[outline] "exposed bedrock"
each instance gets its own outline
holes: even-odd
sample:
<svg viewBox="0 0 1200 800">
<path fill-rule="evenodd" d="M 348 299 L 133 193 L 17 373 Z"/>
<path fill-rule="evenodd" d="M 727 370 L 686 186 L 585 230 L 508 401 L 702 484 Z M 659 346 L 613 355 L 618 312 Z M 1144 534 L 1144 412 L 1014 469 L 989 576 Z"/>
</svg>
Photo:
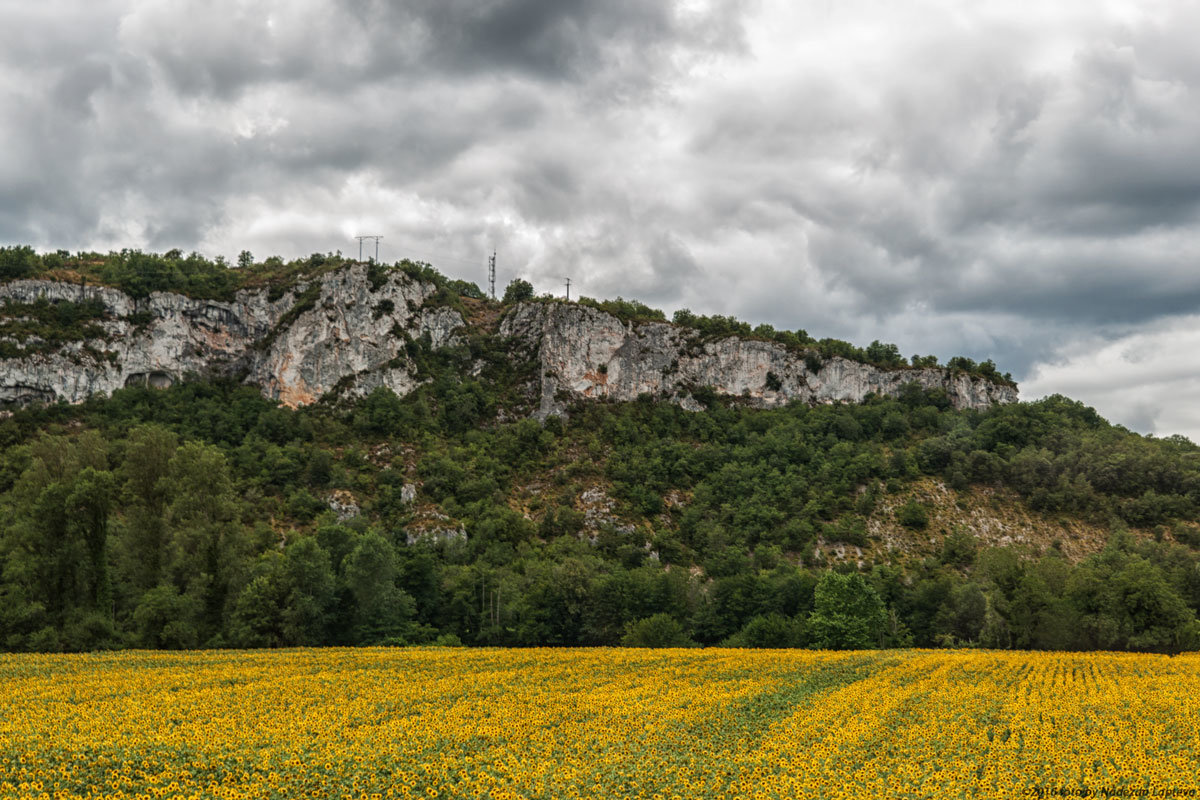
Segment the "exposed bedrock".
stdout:
<svg viewBox="0 0 1200 800">
<path fill-rule="evenodd" d="M 501 333 L 519 345 L 536 351 L 541 370 L 539 417 L 561 412 L 569 402 L 582 398 L 633 400 L 642 394 L 671 399 L 687 407 L 698 407 L 691 393 L 704 385 L 723 395 L 742 396 L 758 407 L 775 407 L 797 399 L 812 403 L 862 400 L 870 393 L 895 396 L 904 384 L 914 382 L 925 388 L 942 388 L 957 408 L 976 408 L 1017 401 L 1017 390 L 957 371 L 941 369 L 886 369 L 837 357 L 824 361 L 816 372 L 810 369 L 804 357 L 776 343 L 730 337 L 701 342 L 693 330 L 666 323 L 625 323 L 609 314 L 587 306 L 558 303 L 524 303 L 502 320 Z"/>
<path fill-rule="evenodd" d="M 315 401 L 338 385 L 351 396 L 385 384 L 403 395 L 418 385 L 405 353 L 406 337 L 418 338 L 427 332 L 435 348 L 449 343 L 464 321 L 454 310 L 425 305 L 435 288 L 393 270 L 383 283 L 373 287 L 365 265 L 354 265 L 299 284 L 272 301 L 266 288 L 238 292 L 233 302 L 198 300 L 171 293 L 154 293 L 140 301 L 114 289 L 28 279 L 0 285 L 0 302 L 31 303 L 43 298 L 51 302 L 101 300 L 108 313 L 101 337 L 68 342 L 55 349 L 0 361 L 0 403 L 11 405 L 59 400 L 76 403 L 94 394 L 108 394 L 130 384 L 162 388 L 188 376 L 243 375 L 266 395 L 292 407 Z"/>
<path fill-rule="evenodd" d="M 372 281 L 366 265 L 355 263 L 272 295 L 267 288 L 241 290 L 231 302 L 199 300 L 167 292 L 136 299 L 115 289 L 43 280 L 22 280 L 0 285 L 0 304 L 100 301 L 106 312 L 85 338 L 48 347 L 42 340 L 0 336 L 10 356 L 0 360 L 0 407 L 59 401 L 76 402 L 128 386 L 167 387 L 190 376 L 238 376 L 291 408 L 314 402 L 334 392 L 353 398 L 383 385 L 404 396 L 422 383 L 405 345 L 423 338 L 435 349 L 462 341 L 466 324 L 459 312 L 436 302 L 437 288 L 395 269 Z M 501 320 L 500 331 L 514 360 L 539 362 L 537 416 L 561 413 L 570 402 L 591 398 L 632 401 L 644 393 L 698 409 L 695 393 L 701 386 L 768 408 L 799 399 L 806 402 L 860 401 L 869 394 L 895 395 L 906 382 L 944 390 L 956 408 L 979 408 L 1017 400 L 1016 389 L 961 372 L 942 369 L 885 369 L 835 357 L 820 364 L 777 343 L 732 337 L 703 341 L 696 331 L 666 323 L 631 324 L 591 307 L 559 302 L 520 303 Z"/>
</svg>

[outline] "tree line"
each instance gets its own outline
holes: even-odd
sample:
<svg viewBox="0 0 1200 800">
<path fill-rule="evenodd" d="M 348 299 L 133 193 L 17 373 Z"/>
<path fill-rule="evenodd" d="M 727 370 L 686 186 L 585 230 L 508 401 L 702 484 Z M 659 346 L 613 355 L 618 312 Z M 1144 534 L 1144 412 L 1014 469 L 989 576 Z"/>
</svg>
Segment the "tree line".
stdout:
<svg viewBox="0 0 1200 800">
<path fill-rule="evenodd" d="M 754 410 L 727 399 L 698 414 L 653 401 L 580 405 L 565 419 L 500 421 L 526 375 L 485 338 L 434 354 L 414 345 L 430 383 L 403 399 L 382 388 L 361 401 L 288 410 L 235 383 L 182 383 L 163 391 L 133 387 L 82 404 L 18 410 L 0 422 L 0 646 L 10 650 L 403 643 L 510 645 L 966 646 L 1175 652 L 1196 646 L 1200 588 L 1200 474 L 1188 440 L 1143 437 L 1109 424 L 1084 405 L 1059 397 L 979 411 L 955 411 L 940 392 L 910 387 L 899 399 L 872 397 L 862 404 Z M 1083 519 L 1112 531 L 1108 547 L 1075 564 L 1054 546 L 987 548 L 967 530 L 927 531 L 931 510 L 911 489 L 933 478 L 964 497 L 983 487 L 1006 492 L 1054 526 L 1062 519 Z M 941 539 L 936 555 L 831 562 L 817 542 L 872 545 L 869 527 L 887 497 L 910 498 L 895 507 L 895 523 Z M 607 518 L 590 520 L 580 496 L 599 488 L 612 502 Z M 333 491 L 346 492 L 361 506 L 356 516 L 339 519 L 328 503 Z M 486 364 L 478 378 L 464 378 L 463 363 Z"/>
</svg>

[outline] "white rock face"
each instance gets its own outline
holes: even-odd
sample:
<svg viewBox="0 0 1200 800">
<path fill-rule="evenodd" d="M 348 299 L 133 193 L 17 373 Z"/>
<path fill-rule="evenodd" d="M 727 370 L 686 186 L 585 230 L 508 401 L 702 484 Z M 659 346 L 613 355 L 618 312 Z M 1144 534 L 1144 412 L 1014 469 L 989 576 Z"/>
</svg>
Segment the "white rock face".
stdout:
<svg viewBox="0 0 1200 800">
<path fill-rule="evenodd" d="M 0 285 L 0 302 L 31 303 L 42 297 L 51 302 L 99 300 L 107 310 L 103 336 L 0 361 L 0 408 L 39 402 L 74 402 L 136 384 L 164 387 L 189 376 L 238 375 L 290 408 L 311 403 L 332 392 L 359 397 L 382 385 L 404 396 L 422 383 L 406 351 L 407 341 L 426 339 L 433 349 L 459 343 L 465 323 L 458 311 L 428 303 L 437 289 L 395 270 L 373 287 L 365 264 L 347 266 L 302 283 L 272 301 L 266 289 L 243 290 L 230 302 L 205 301 L 162 292 L 139 301 L 115 289 L 27 279 Z M 704 385 L 721 394 L 744 397 L 755 406 L 772 407 L 797 399 L 814 403 L 861 400 L 870 393 L 895 395 L 906 382 L 944 389 L 955 407 L 980 407 L 1017 400 L 1016 389 L 940 369 L 883 369 L 834 357 L 812 372 L 803 358 L 777 344 L 733 337 L 700 343 L 692 330 L 665 323 L 630 325 L 592 307 L 557 303 L 522 303 L 501 321 L 500 334 L 510 339 L 515 359 L 535 351 L 540 367 L 539 418 L 561 412 L 569 402 L 590 397 L 632 401 L 644 393 L 698 409 L 693 392 Z"/>
<path fill-rule="evenodd" d="M 156 386 L 168 385 L 188 374 L 210 374 L 234 371 L 248 360 L 250 343 L 265 334 L 290 303 L 286 296 L 273 305 L 266 300 L 265 291 L 239 292 L 233 303 L 192 299 L 172 293 L 154 293 L 140 302 L 112 288 L 80 286 L 50 281 L 26 280 L 0 285 L 0 299 L 29 304 L 43 297 L 52 302 L 99 299 L 113 318 L 102 322 L 105 338 L 67 343 L 55 351 L 0 361 L 0 404 L 18 404 L 33 400 L 78 402 L 93 394 L 108 394 L 128 384 L 143 382 Z M 139 326 L 130 316 L 136 313 L 148 317 L 148 323 Z"/>
<path fill-rule="evenodd" d="M 705 385 L 720 394 L 746 397 L 757 407 L 775 407 L 796 399 L 812 403 L 859 402 L 871 393 L 895 396 L 903 385 L 914 381 L 925 388 L 943 388 L 956 408 L 980 408 L 1018 400 L 1016 389 L 942 369 L 884 369 L 836 357 L 825 361 L 817 372 L 811 372 L 803 359 L 779 344 L 731 337 L 701 344 L 688 341 L 695 332 L 667 323 L 626 324 L 611 315 L 588 306 L 556 303 L 523 303 L 501 322 L 501 333 L 518 345 L 537 351 L 541 369 L 539 418 L 562 412 L 569 402 L 586 397 L 628 401 L 644 394 L 673 400 L 687 408 L 700 407 L 691 394 L 693 389 Z M 776 388 L 767 387 L 769 372 L 773 375 Z"/>
<path fill-rule="evenodd" d="M 341 523 L 358 516 L 361 512 L 361 509 L 353 494 L 343 489 L 333 490 L 328 498 L 327 505 Z"/>
<path fill-rule="evenodd" d="M 0 302 L 31 303 L 42 297 L 52 302 L 100 299 L 112 317 L 102 323 L 106 335 L 101 339 L 68 343 L 51 352 L 0 361 L 0 406 L 61 400 L 74 403 L 136 383 L 163 387 L 190 375 L 244 374 L 267 395 L 291 407 L 311 403 L 340 384 L 352 396 L 385 384 L 402 395 L 419 386 L 404 350 L 406 335 L 416 339 L 427 333 L 434 348 L 452 343 L 463 318 L 454 310 L 423 306 L 435 288 L 393 270 L 373 292 L 365 265 L 354 265 L 319 277 L 313 307 L 280 324 L 310 284 L 303 283 L 271 303 L 266 289 L 240 291 L 232 303 L 192 299 L 178 294 L 158 293 L 139 301 L 115 289 L 27 279 L 0 285 Z M 135 314 L 149 320 L 138 326 Z"/>
<path fill-rule="evenodd" d="M 402 396 L 417 387 L 412 365 L 404 354 L 405 334 L 416 340 L 428 332 L 434 349 L 453 342 L 454 332 L 465 323 L 453 309 L 421 307 L 436 288 L 396 272 L 389 273 L 388 280 L 373 290 L 364 265 L 357 265 L 322 276 L 319 295 L 312 309 L 300 314 L 255 361 L 248 380 L 263 388 L 264 394 L 292 407 L 312 403 L 345 379 L 349 381 L 348 394 L 362 395 L 383 384 Z"/>
</svg>

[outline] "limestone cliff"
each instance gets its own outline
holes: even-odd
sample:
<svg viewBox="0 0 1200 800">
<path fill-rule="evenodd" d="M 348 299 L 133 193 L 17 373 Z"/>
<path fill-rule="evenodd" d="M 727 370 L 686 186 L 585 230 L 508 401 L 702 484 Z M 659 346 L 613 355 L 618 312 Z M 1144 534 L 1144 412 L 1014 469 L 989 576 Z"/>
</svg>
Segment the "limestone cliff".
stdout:
<svg viewBox="0 0 1200 800">
<path fill-rule="evenodd" d="M 116 289 L 44 280 L 22 280 L 0 285 L 0 407 L 62 400 L 73 403 L 137 383 L 163 388 L 188 376 L 238 376 L 291 408 L 314 402 L 332 393 L 354 397 L 383 385 L 404 396 L 422 381 L 405 348 L 410 341 L 426 338 L 434 350 L 459 342 L 468 325 L 458 311 L 437 303 L 437 287 L 396 269 L 372 275 L 364 264 L 339 268 L 286 289 L 243 289 L 229 303 L 158 292 L 138 300 Z M 503 317 L 498 330 L 516 360 L 534 355 L 540 366 L 536 415 L 543 418 L 582 398 L 633 400 L 643 393 L 699 409 L 694 393 L 700 386 L 768 408 L 796 399 L 808 402 L 859 401 L 869 394 L 896 394 L 905 382 L 944 389 L 955 407 L 979 407 L 1016 400 L 1016 389 L 944 369 L 884 369 L 835 357 L 820 363 L 775 343 L 733 337 L 703 342 L 696 331 L 666 323 L 628 324 L 592 307 L 556 302 L 522 303 Z M 32 336 L 20 317 L 39 300 L 92 304 L 88 326 L 54 342 Z"/>
<path fill-rule="evenodd" d="M 1017 401 L 1017 389 L 946 369 L 885 369 L 836 357 L 811 370 L 805 358 L 776 343 L 732 337 L 701 342 L 695 331 L 666 323 L 625 323 L 610 314 L 585 306 L 560 303 L 523 303 L 501 322 L 501 332 L 516 344 L 536 351 L 541 367 L 539 417 L 562 412 L 569 402 L 583 398 L 634 399 L 643 394 L 670 399 L 692 409 L 699 406 L 691 393 L 698 387 L 708 387 L 720 394 L 744 397 L 758 407 L 774 407 L 795 399 L 816 404 L 838 401 L 859 402 L 869 394 L 896 395 L 905 383 L 915 382 L 925 388 L 941 388 L 957 408 L 977 408 Z"/>
<path fill-rule="evenodd" d="M 232 302 L 198 300 L 171 293 L 155 293 L 139 301 L 115 289 L 39 280 L 14 281 L 0 286 L 0 302 L 29 304 L 43 298 L 51 302 L 100 301 L 105 309 L 101 336 L 66 342 L 53 349 L 39 348 L 0 361 L 0 406 L 63 400 L 74 403 L 139 382 L 161 387 L 191 375 L 246 375 L 246 380 L 261 387 L 264 394 L 292 407 L 312 402 L 336 387 L 353 396 L 383 384 L 404 395 L 416 386 L 415 370 L 405 354 L 406 337 L 417 338 L 428 332 L 434 348 L 449 343 L 464 321 L 456 311 L 427 304 L 435 288 L 393 270 L 380 285 L 372 285 L 365 265 L 353 265 L 300 284 L 274 299 L 267 288 L 239 291 Z M 9 344 L 28 348 L 28 341 Z"/>
<path fill-rule="evenodd" d="M 386 281 L 374 287 L 362 265 L 331 272 L 323 278 L 313 306 L 290 319 L 277 322 L 278 332 L 265 348 L 260 341 L 247 380 L 260 386 L 266 395 L 293 407 L 314 402 L 341 382 L 350 396 L 364 394 L 383 384 L 403 397 L 418 385 L 413 366 L 403 351 L 407 338 L 417 339 L 427 333 L 435 350 L 453 341 L 454 332 L 465 324 L 460 314 L 450 309 L 426 305 L 436 290 L 432 285 L 410 279 L 402 273 L 390 272 Z"/>
</svg>

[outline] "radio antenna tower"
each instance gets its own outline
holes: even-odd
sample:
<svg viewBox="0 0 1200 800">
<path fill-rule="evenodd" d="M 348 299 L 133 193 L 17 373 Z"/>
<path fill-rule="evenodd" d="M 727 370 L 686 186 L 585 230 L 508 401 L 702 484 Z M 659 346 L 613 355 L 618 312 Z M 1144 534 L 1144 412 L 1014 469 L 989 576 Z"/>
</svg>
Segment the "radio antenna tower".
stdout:
<svg viewBox="0 0 1200 800">
<path fill-rule="evenodd" d="M 494 251 L 489 260 L 489 268 L 488 272 L 489 288 L 491 297 L 494 301 L 496 298 L 495 288 L 496 266 L 496 254 Z"/>
<path fill-rule="evenodd" d="M 566 293 L 566 300 L 569 301 L 570 299 L 570 290 L 571 280 L 569 277 L 565 277 Z"/>
<path fill-rule="evenodd" d="M 379 252 L 379 241 L 384 237 L 380 235 L 362 235 L 354 237 L 359 241 L 359 261 L 362 261 L 362 255 L 363 241 L 367 239 L 373 239 L 375 242 L 375 254 L 374 259 L 377 263 Z"/>
</svg>

